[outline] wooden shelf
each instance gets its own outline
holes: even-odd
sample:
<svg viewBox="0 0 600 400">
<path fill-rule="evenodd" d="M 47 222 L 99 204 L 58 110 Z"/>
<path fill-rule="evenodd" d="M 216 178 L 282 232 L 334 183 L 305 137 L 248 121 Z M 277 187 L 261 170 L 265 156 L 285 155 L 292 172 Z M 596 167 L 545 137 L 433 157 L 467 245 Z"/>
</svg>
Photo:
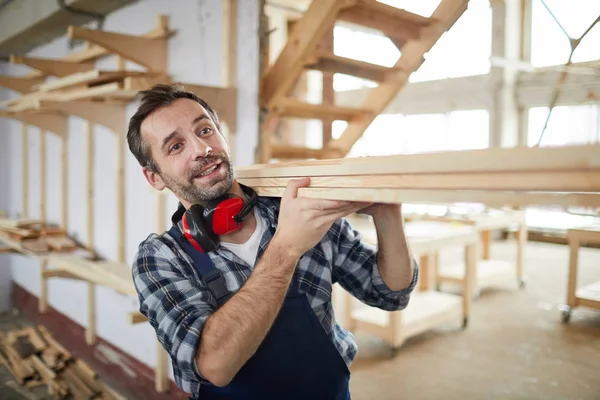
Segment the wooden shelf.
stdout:
<svg viewBox="0 0 600 400">
<path fill-rule="evenodd" d="M 404 311 L 388 312 L 380 309 L 369 307 L 361 307 L 352 311 L 352 323 L 353 329 L 380 337 L 387 342 L 390 346 L 395 348 L 401 346 L 405 340 L 411 337 L 430 330 L 447 323 L 462 326 L 464 316 L 461 296 L 438 292 L 429 291 L 412 293 L 409 305 Z M 398 332 L 393 334 L 390 332 Z"/>
<path fill-rule="evenodd" d="M 81 257 L 73 255 L 50 255 L 47 263 L 55 268 L 46 270 L 49 271 L 61 271 L 82 280 L 113 289 L 121 294 L 129 296 L 137 296 L 133 282 L 130 269 L 126 264 L 104 261 L 94 261 Z M 48 276 L 54 276 L 52 272 Z"/>
<path fill-rule="evenodd" d="M 369 80 L 376 82 L 383 82 L 398 74 L 403 72 L 400 68 L 386 67 L 370 63 L 344 57 L 338 56 L 330 52 L 318 51 L 305 63 L 305 68 L 324 72 L 339 73 Z"/>
<path fill-rule="evenodd" d="M 165 75 L 140 71 L 122 70 L 116 70 L 112 71 L 104 70 L 90 70 L 90 71 L 73 74 L 38 86 L 37 90 L 44 92 L 61 89 L 65 89 L 75 86 L 79 88 L 86 87 L 90 87 L 113 82 L 121 82 L 127 77 L 132 77 L 151 78 L 162 77 Z"/>
</svg>

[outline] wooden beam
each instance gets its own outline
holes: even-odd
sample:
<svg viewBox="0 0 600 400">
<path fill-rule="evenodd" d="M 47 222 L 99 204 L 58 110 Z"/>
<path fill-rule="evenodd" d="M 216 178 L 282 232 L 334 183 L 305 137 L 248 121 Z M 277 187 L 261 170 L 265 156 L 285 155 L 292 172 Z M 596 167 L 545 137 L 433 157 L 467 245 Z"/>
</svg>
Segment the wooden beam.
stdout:
<svg viewBox="0 0 600 400">
<path fill-rule="evenodd" d="M 594 193 L 525 193 L 502 191 L 425 190 L 397 189 L 349 188 L 308 188 L 299 188 L 297 196 L 302 197 L 336 200 L 385 203 L 414 203 L 431 204 L 465 202 L 480 203 L 495 207 L 539 205 L 552 206 L 564 206 L 600 207 L 600 194 Z M 282 197 L 286 187 L 253 187 L 259 196 Z"/>
<path fill-rule="evenodd" d="M 600 170 L 595 171 L 553 172 L 516 172 L 512 173 L 484 172 L 433 174 L 364 175 L 334 176 L 318 176 L 312 177 L 310 187 L 331 188 L 388 188 L 399 189 L 458 190 L 520 191 L 591 192 L 600 192 Z M 268 178 L 237 178 L 240 183 L 250 186 L 273 187 L 285 187 L 291 178 L 287 177 L 278 177 Z"/>
<path fill-rule="evenodd" d="M 61 77 L 81 72 L 92 70 L 94 67 L 93 63 L 76 63 L 71 61 L 67 61 L 55 59 L 41 58 L 11 55 L 10 62 L 16 64 L 22 64 L 38 70 L 42 71 L 46 74 Z"/>
<path fill-rule="evenodd" d="M 47 183 L 46 158 L 46 132 L 44 129 L 40 129 L 39 154 L 39 165 L 40 169 L 39 174 L 39 180 L 40 200 L 39 204 L 40 208 L 40 219 L 46 222 L 47 218 L 46 211 Z"/>
<path fill-rule="evenodd" d="M 421 28 L 430 25 L 432 21 L 428 18 L 373 0 L 356 0 L 356 4 L 340 12 L 338 20 L 348 22 L 368 27 L 380 31 L 390 38 L 415 40 L 420 38 L 421 34 Z"/>
<path fill-rule="evenodd" d="M 126 260 L 125 246 L 126 242 L 126 222 L 125 205 L 126 201 L 125 168 L 125 159 L 126 137 L 124 130 L 123 132 L 115 132 L 115 159 L 116 163 L 115 168 L 116 175 L 115 180 L 116 210 L 116 257 L 117 261 L 124 263 Z"/>
<path fill-rule="evenodd" d="M 63 134 L 60 147 L 61 159 L 61 220 L 62 228 L 67 232 L 69 232 L 69 181 L 68 177 L 69 165 L 68 155 L 69 141 L 69 133 L 68 128 Z"/>
<path fill-rule="evenodd" d="M 4 76 L 0 76 L 0 86 L 10 89 L 17 92 L 24 93 L 31 91 L 33 87 L 43 82 L 45 78 L 41 77 L 20 77 Z"/>
<path fill-rule="evenodd" d="M 43 101 L 39 103 L 39 107 L 43 109 L 51 109 L 58 110 L 67 114 L 74 115 L 100 125 L 105 126 L 117 134 L 126 134 L 126 124 L 125 105 L 113 103 L 89 101 L 67 101 L 63 102 L 53 101 Z"/>
<path fill-rule="evenodd" d="M 128 35 L 119 33 L 94 30 L 78 26 L 69 26 L 67 36 L 71 39 L 81 39 L 98 45 L 117 55 L 146 67 L 150 71 L 167 73 L 167 38 L 149 38 L 141 36 Z"/>
<path fill-rule="evenodd" d="M 94 198 L 94 124 L 88 120 L 85 123 L 86 147 L 86 203 L 86 217 L 85 215 L 87 234 L 87 247 L 93 250 L 95 246 L 94 235 L 94 216 L 93 212 Z M 85 337 L 87 345 L 92 345 L 96 343 L 97 338 L 96 333 L 96 285 L 92 282 L 87 282 L 87 324 Z M 58 103 L 61 104 L 69 104 L 67 103 Z"/>
<path fill-rule="evenodd" d="M 37 89 L 43 92 L 67 88 L 84 85 L 87 86 L 95 86 L 122 80 L 127 77 L 152 77 L 161 76 L 164 78 L 167 76 L 160 74 L 137 71 L 128 71 L 124 70 L 110 71 L 106 71 L 94 69 L 89 71 L 69 75 L 38 86 Z"/>
<path fill-rule="evenodd" d="M 335 150 L 343 154 L 347 154 L 380 112 L 381 113 L 394 98 L 402 87 L 407 83 L 410 73 L 417 70 L 424 60 L 424 54 L 430 50 L 440 37 L 444 31 L 449 29 L 464 12 L 468 4 L 468 0 L 442 0 L 430 18 L 436 21 L 435 28 L 417 40 L 410 40 L 403 45 L 401 55 L 394 67 L 404 70 L 407 74 L 399 74 L 396 79 L 386 81 L 370 91 L 363 104 L 374 112 L 372 116 L 358 121 L 350 122 L 341 137 L 329 142 L 326 149 Z"/>
<path fill-rule="evenodd" d="M 545 147 L 528 148 L 524 147 L 508 148 L 495 148 L 479 150 L 449 151 L 429 153 L 378 156 L 270 164 L 260 164 L 236 168 L 235 173 L 237 178 L 327 176 L 372 175 L 411 174 L 432 174 L 501 172 L 505 173 L 534 172 L 551 172 L 586 171 L 597 172 L 600 167 L 600 145 L 584 145 L 582 146 Z"/>
<path fill-rule="evenodd" d="M 348 4 L 344 1 L 334 0 L 320 0 L 312 2 L 304 15 L 297 23 L 296 27 L 288 38 L 286 45 L 275 62 L 262 79 L 261 98 L 261 103 L 269 108 L 276 104 L 277 100 L 288 95 L 304 67 L 304 62 L 315 48 L 325 32 L 332 27 L 339 12 Z"/>
<path fill-rule="evenodd" d="M 302 159 L 319 158 L 321 154 L 321 150 L 304 147 L 293 146 L 289 145 L 273 145 L 271 149 L 272 153 L 272 158 L 277 159 Z M 263 186 L 269 186 L 267 185 L 260 185 Z"/>
<path fill-rule="evenodd" d="M 29 144 L 28 125 L 22 121 L 21 126 L 21 188 L 22 192 L 21 207 L 21 213 L 20 218 L 26 218 L 30 215 L 28 211 L 29 205 Z"/>
<path fill-rule="evenodd" d="M 401 68 L 392 68 L 352 59 L 335 55 L 329 52 L 321 51 L 310 57 L 306 63 L 306 68 L 331 73 L 339 73 L 353 76 L 377 82 L 382 82 L 389 78 L 402 72 Z"/>
<path fill-rule="evenodd" d="M 350 121 L 358 119 L 368 118 L 372 112 L 370 110 L 350 107 L 342 107 L 323 104 L 317 104 L 305 103 L 294 99 L 286 98 L 279 101 L 273 108 L 273 112 L 278 115 L 284 117 L 291 117 L 311 119 L 328 120 L 341 120 Z"/>
</svg>

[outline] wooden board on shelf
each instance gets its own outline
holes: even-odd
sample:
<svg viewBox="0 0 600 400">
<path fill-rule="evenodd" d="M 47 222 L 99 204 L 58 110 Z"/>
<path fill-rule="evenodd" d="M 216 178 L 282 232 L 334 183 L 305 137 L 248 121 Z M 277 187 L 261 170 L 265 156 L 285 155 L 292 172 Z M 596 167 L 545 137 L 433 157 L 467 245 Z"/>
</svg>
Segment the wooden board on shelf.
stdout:
<svg viewBox="0 0 600 400">
<path fill-rule="evenodd" d="M 75 86 L 83 86 L 90 87 L 117 81 L 121 81 L 127 77 L 154 77 L 161 76 L 160 74 L 145 72 L 146 71 L 118 70 L 111 71 L 105 70 L 95 70 L 74 74 L 39 85 L 38 90 L 44 92 L 62 89 L 66 89 Z"/>
</svg>

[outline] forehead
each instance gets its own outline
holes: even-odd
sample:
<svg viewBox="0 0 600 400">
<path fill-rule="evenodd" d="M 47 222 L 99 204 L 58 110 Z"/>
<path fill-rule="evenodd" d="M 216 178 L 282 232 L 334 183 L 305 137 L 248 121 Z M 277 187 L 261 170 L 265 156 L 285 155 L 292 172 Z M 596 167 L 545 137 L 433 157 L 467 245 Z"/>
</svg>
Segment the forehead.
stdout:
<svg viewBox="0 0 600 400">
<path fill-rule="evenodd" d="M 148 115 L 142 123 L 140 128 L 142 137 L 152 143 L 154 140 L 160 140 L 175 131 L 182 131 L 190 128 L 193 124 L 194 120 L 200 116 L 208 114 L 204 107 L 195 101 L 190 99 L 177 99 L 168 106 L 162 107 Z"/>
</svg>

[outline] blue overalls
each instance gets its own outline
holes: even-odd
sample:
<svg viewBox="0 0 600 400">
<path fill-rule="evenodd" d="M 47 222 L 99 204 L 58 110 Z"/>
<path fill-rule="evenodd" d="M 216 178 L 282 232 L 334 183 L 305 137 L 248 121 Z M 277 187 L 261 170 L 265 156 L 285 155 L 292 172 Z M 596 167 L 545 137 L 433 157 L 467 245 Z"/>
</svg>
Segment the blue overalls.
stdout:
<svg viewBox="0 0 600 400">
<path fill-rule="evenodd" d="M 305 294 L 299 292 L 297 276 L 294 276 L 281 309 L 270 330 L 256 352 L 246 363 L 227 386 L 221 387 L 207 384 L 202 386 L 199 393 L 193 395 L 192 399 L 211 400 L 350 400 L 349 383 L 350 374 L 349 369 L 331 340 L 326 334 L 320 322 L 311 307 Z M 194 261 L 194 266 L 221 306 L 232 294 L 227 292 L 224 278 L 207 255 L 198 251 L 182 237 L 174 226 L 170 232 Z"/>
</svg>

